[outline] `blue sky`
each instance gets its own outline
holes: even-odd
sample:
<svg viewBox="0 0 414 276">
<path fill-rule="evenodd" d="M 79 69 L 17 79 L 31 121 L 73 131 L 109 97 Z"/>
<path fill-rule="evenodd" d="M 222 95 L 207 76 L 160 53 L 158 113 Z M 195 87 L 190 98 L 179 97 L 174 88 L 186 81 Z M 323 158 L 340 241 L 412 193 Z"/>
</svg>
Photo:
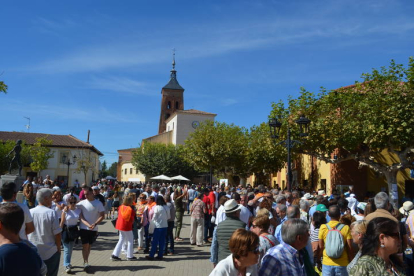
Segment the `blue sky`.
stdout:
<svg viewBox="0 0 414 276">
<path fill-rule="evenodd" d="M 31 117 L 31 132 L 62 134 L 71 134 L 83 140 L 87 138 L 87 131 L 91 129 L 91 143 L 105 154 L 104 158 L 110 163 L 117 161 L 117 150 L 138 146 L 142 139 L 157 134 L 160 111 L 161 89 L 168 81 L 171 68 L 172 48 L 176 49 L 176 64 L 178 82 L 185 88 L 185 109 L 196 109 L 218 114 L 216 120 L 248 127 L 266 121 L 271 109 L 271 102 L 287 99 L 288 95 L 297 96 L 301 86 L 316 93 L 321 86 L 332 89 L 354 83 L 362 73 L 381 66 L 387 66 L 392 58 L 407 65 L 408 57 L 414 55 L 414 1 L 381 0 L 317 1 L 206 0 L 178 1 L 3 1 L 1 9 L 0 78 L 9 85 L 8 95 L 0 94 L 0 131 L 25 131 L 26 117 Z"/>
</svg>

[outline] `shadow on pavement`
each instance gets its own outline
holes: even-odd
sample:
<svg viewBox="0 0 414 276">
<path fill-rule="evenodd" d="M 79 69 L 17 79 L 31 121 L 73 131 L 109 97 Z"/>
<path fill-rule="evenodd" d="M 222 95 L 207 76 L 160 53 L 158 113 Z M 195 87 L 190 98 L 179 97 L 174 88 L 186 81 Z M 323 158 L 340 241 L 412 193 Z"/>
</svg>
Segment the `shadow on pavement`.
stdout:
<svg viewBox="0 0 414 276">
<path fill-rule="evenodd" d="M 88 274 L 93 274 L 101 272 L 118 271 L 126 271 L 135 272 L 143 270 L 152 269 L 164 269 L 165 267 L 158 266 L 144 265 L 138 265 L 138 262 L 137 265 L 133 266 L 134 265 L 118 266 L 92 266 L 86 271 L 83 270 L 83 267 L 75 266 L 73 267 L 72 272 L 71 274 L 75 274 L 77 273 L 84 272 Z"/>
</svg>

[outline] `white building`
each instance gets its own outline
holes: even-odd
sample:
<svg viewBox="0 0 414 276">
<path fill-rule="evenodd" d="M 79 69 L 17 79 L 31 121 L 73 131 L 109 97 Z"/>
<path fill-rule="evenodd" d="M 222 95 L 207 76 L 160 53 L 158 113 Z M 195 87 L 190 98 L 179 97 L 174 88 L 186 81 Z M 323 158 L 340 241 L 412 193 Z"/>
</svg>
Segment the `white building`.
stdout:
<svg viewBox="0 0 414 276">
<path fill-rule="evenodd" d="M 159 130 L 158 134 L 144 139 L 141 141 L 144 143 L 154 143 L 175 144 L 173 145 L 183 144 L 190 134 L 203 122 L 210 120 L 214 121 L 216 114 L 206 112 L 193 109 L 188 110 L 184 110 L 184 89 L 178 82 L 175 67 L 175 60 L 173 60 L 173 67 L 171 71 L 171 76 L 169 82 L 162 88 L 161 93 L 162 94 L 159 126 Z M 123 150 L 118 150 L 119 155 L 118 166 L 118 174 L 117 179 L 120 181 L 146 181 L 145 176 L 135 169 L 131 162 L 132 158 L 132 149 L 125 149 Z"/>
<path fill-rule="evenodd" d="M 54 156 L 48 160 L 48 168 L 40 172 L 40 174 L 44 179 L 48 174 L 52 180 L 67 182 L 71 187 L 76 179 L 81 183 L 85 183 L 90 184 L 91 181 L 97 179 L 99 171 L 100 165 L 99 157 L 104 155 L 99 150 L 89 143 L 81 140 L 71 135 L 61 135 L 37 133 L 15 132 L 8 132 L 0 131 L 0 142 L 23 140 L 27 145 L 31 145 L 35 143 L 37 138 L 45 138 L 52 141 L 52 145 L 49 147 Z M 89 169 L 86 175 L 82 172 L 77 172 L 77 168 L 82 164 L 81 161 L 88 159 L 91 164 L 91 169 Z M 23 164 L 24 166 L 22 173 L 23 176 L 28 177 L 28 176 L 37 177 L 38 173 L 32 171 L 27 165 L 29 164 Z M 65 163 L 65 159 L 72 162 L 69 166 Z M 74 156 L 76 156 L 75 162 L 73 162 Z"/>
</svg>

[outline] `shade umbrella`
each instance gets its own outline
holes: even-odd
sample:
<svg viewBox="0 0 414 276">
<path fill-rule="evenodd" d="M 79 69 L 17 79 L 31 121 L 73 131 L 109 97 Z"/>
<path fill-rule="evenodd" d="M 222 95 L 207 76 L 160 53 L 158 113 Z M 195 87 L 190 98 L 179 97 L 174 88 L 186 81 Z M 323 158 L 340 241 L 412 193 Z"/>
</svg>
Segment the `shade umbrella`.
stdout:
<svg viewBox="0 0 414 276">
<path fill-rule="evenodd" d="M 111 176 L 108 176 L 104 179 L 109 180 L 115 180 L 117 179 Z"/>
<path fill-rule="evenodd" d="M 177 180 L 182 181 L 180 180 L 185 181 L 191 181 L 189 179 L 181 175 L 177 175 L 179 176 L 175 176 L 170 179 L 173 180 Z"/>
<path fill-rule="evenodd" d="M 153 177 L 150 179 L 155 180 L 166 180 L 171 181 L 171 178 L 167 176 L 163 175 L 160 175 L 158 176 Z"/>
</svg>

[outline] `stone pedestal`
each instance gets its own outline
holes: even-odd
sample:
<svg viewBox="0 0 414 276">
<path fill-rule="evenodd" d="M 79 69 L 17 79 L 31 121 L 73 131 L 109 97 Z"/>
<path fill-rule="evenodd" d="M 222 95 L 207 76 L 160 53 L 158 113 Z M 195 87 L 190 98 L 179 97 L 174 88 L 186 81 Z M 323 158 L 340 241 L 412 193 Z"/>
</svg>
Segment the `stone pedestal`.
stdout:
<svg viewBox="0 0 414 276">
<path fill-rule="evenodd" d="M 17 187 L 17 191 L 19 191 L 25 180 L 26 179 L 22 176 L 6 174 L 7 175 L 1 175 L 0 185 L 0 189 L 5 183 L 13 182 L 15 183 Z"/>
</svg>

